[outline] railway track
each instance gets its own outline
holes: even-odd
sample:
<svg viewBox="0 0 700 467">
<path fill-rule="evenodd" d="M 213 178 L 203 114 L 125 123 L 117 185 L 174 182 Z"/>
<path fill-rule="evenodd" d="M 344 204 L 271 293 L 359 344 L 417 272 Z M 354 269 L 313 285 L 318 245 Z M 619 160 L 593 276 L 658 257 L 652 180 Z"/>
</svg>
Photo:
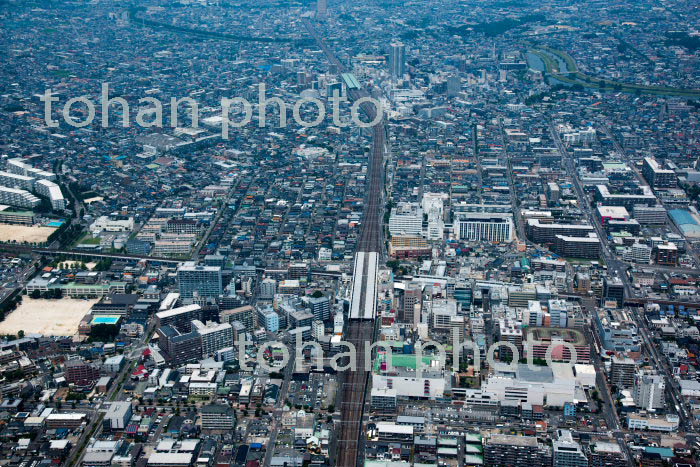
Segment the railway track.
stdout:
<svg viewBox="0 0 700 467">
<path fill-rule="evenodd" d="M 375 336 L 375 320 L 363 320 L 349 320 L 344 340 L 355 345 L 355 369 L 344 371 L 340 405 L 341 419 L 335 461 L 335 465 L 343 467 L 354 467 L 364 464 L 363 457 L 363 415 L 369 381 L 369 368 L 365 368 L 365 342 L 373 343 Z M 360 236 L 356 248 L 356 252 L 375 252 L 381 254 L 384 246 L 382 223 L 384 179 L 384 159 L 386 140 L 386 121 L 383 117 L 379 123 L 372 127 L 372 145 L 368 165 L 368 174 Z M 335 66 L 338 74 L 349 72 L 347 68 L 328 47 L 310 22 L 305 21 L 305 25 L 309 33 L 316 41 L 330 63 Z M 378 110 L 367 101 L 359 105 L 362 112 L 369 121 L 374 121 Z M 362 98 L 370 96 L 366 89 L 348 89 L 348 97 L 355 102 Z M 364 302 L 365 286 L 363 288 L 362 304 Z"/>
</svg>

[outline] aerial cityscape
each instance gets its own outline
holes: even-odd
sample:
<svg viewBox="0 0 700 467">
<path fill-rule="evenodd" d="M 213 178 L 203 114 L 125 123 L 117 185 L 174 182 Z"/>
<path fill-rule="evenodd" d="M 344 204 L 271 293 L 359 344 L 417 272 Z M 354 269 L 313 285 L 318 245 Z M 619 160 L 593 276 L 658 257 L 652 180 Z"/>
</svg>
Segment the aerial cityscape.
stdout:
<svg viewBox="0 0 700 467">
<path fill-rule="evenodd" d="M 477 467 L 700 467 L 700 2 L 693 0 L 145 0 L 0 0 L 0 466 L 169 467 Z"/>
</svg>

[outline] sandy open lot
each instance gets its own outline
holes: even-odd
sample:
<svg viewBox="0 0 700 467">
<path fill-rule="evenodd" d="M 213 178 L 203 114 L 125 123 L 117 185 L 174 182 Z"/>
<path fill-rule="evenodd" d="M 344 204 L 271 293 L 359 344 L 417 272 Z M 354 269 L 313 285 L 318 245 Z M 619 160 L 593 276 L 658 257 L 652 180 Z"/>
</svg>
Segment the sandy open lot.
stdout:
<svg viewBox="0 0 700 467">
<path fill-rule="evenodd" d="M 6 317 L 4 321 L 0 322 L 0 334 L 17 334 L 21 329 L 27 334 L 36 333 L 48 336 L 73 336 L 77 334 L 79 322 L 97 300 L 62 299 L 56 300 L 34 299 L 24 296 L 21 305 Z"/>
<path fill-rule="evenodd" d="M 36 242 L 38 243 L 46 241 L 50 234 L 54 232 L 57 228 L 42 226 L 33 226 L 4 224 L 0 224 L 0 242 L 10 242 L 14 240 L 18 243 L 29 242 L 29 243 Z"/>
</svg>

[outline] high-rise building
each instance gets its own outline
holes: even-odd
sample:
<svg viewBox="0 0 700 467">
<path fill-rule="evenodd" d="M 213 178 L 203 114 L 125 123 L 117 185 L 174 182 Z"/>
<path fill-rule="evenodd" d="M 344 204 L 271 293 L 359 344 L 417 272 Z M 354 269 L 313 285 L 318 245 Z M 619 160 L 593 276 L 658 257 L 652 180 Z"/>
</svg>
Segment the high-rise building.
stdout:
<svg viewBox="0 0 700 467">
<path fill-rule="evenodd" d="M 548 303 L 549 308 L 549 312 L 551 319 L 551 327 L 557 327 L 566 328 L 568 325 L 568 310 L 567 301 L 560 299 L 551 299 Z"/>
<path fill-rule="evenodd" d="M 573 440 L 572 433 L 568 430 L 557 430 L 558 438 L 552 442 L 553 452 L 553 467 L 588 467 L 589 462 L 579 443 Z"/>
<path fill-rule="evenodd" d="M 677 178 L 675 172 L 669 169 L 665 169 L 654 159 L 646 156 L 643 161 L 642 174 L 649 184 L 654 188 L 672 188 L 677 186 Z"/>
<path fill-rule="evenodd" d="M 317 18 L 325 18 L 327 14 L 327 0 L 317 0 L 317 7 L 316 14 Z"/>
<path fill-rule="evenodd" d="M 513 345 L 517 350 L 521 359 L 523 356 L 523 345 L 522 347 L 523 337 L 522 324 L 521 322 L 508 319 L 500 319 L 498 323 L 499 339 L 502 342 L 507 342 Z M 499 357 L 501 361 L 509 361 L 514 358 L 513 349 L 509 346 L 503 345 L 498 348 L 499 352 Z"/>
<path fill-rule="evenodd" d="M 260 284 L 260 291 L 259 298 L 263 300 L 272 300 L 276 294 L 277 288 L 277 283 L 275 279 L 269 278 L 264 278 Z"/>
<path fill-rule="evenodd" d="M 221 268 L 217 266 L 205 266 L 197 265 L 193 262 L 186 262 L 177 270 L 177 276 L 180 295 L 182 300 L 190 303 L 196 299 L 217 298 L 223 293 Z"/>
<path fill-rule="evenodd" d="M 620 306 L 624 303 L 624 286 L 622 282 L 619 278 L 610 278 L 606 277 L 603 281 L 603 301 L 616 301 L 617 305 Z"/>
<path fill-rule="evenodd" d="M 420 309 L 422 302 L 422 289 L 421 284 L 414 282 L 409 282 L 406 286 L 404 292 L 399 315 L 399 322 L 417 324 L 420 320 Z"/>
<path fill-rule="evenodd" d="M 540 219 L 527 219 L 526 227 L 528 236 L 534 243 L 554 243 L 557 234 L 568 237 L 586 237 L 591 233 L 595 232 L 594 227 L 590 225 L 574 224 L 557 224 L 553 223 L 549 224 L 541 222 Z"/>
<path fill-rule="evenodd" d="M 405 45 L 399 42 L 391 43 L 391 48 L 389 60 L 390 70 L 391 77 L 395 79 L 402 79 L 406 71 L 406 67 L 405 64 L 406 60 L 405 53 Z"/>
<path fill-rule="evenodd" d="M 201 359 L 202 355 L 202 343 L 200 335 L 196 330 L 182 334 L 174 326 L 166 325 L 157 329 L 158 339 L 158 345 L 164 357 L 170 364 L 175 365 L 191 362 L 195 362 Z"/>
<path fill-rule="evenodd" d="M 459 76 L 455 75 L 452 75 L 447 78 L 446 85 L 446 91 L 448 97 L 453 97 L 458 95 L 461 90 L 461 80 Z"/>
<path fill-rule="evenodd" d="M 208 322 L 205 324 L 200 321 L 196 320 L 192 322 L 193 329 L 200 335 L 203 356 L 214 356 L 218 350 L 233 346 L 233 329 L 229 323 L 222 323 Z"/>
<path fill-rule="evenodd" d="M 667 219 L 667 210 L 662 206 L 653 206 L 635 205 L 633 208 L 633 216 L 641 225 L 664 225 Z"/>
<path fill-rule="evenodd" d="M 673 243 L 666 242 L 666 243 L 656 245 L 653 249 L 657 252 L 655 257 L 657 264 L 662 265 L 673 266 L 677 265 L 678 261 L 678 250 L 677 246 Z"/>
<path fill-rule="evenodd" d="M 611 369 L 611 376 L 610 380 L 611 384 L 615 385 L 620 389 L 630 388 L 634 386 L 636 371 L 636 363 L 630 358 L 620 358 L 615 356 L 612 358 Z"/>
<path fill-rule="evenodd" d="M 278 332 L 280 327 L 279 316 L 275 311 L 270 308 L 265 308 L 258 311 L 258 321 L 260 325 L 264 327 L 267 332 L 274 333 Z"/>
<path fill-rule="evenodd" d="M 191 331 L 191 323 L 193 320 L 201 318 L 202 309 L 200 305 L 195 304 L 187 305 L 186 306 L 178 307 L 156 313 L 156 320 L 157 327 L 161 327 L 169 325 L 183 332 L 187 332 Z"/>
<path fill-rule="evenodd" d="M 320 297 L 311 297 L 309 300 L 309 305 L 314 316 L 314 319 L 324 321 L 330 319 L 330 298 L 326 296 Z"/>
<path fill-rule="evenodd" d="M 665 381 L 663 377 L 659 375 L 643 374 L 638 374 L 636 380 L 633 396 L 636 404 L 640 409 L 651 411 L 665 407 L 665 401 L 664 397 L 665 389 Z"/>
</svg>

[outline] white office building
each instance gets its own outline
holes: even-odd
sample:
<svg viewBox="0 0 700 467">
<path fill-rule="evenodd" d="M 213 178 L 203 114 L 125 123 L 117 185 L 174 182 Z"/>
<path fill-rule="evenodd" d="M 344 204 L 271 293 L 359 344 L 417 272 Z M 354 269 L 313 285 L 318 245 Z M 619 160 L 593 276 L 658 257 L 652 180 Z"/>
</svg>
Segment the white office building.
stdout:
<svg viewBox="0 0 700 467">
<path fill-rule="evenodd" d="M 636 404 L 640 409 L 651 411 L 665 407 L 665 381 L 663 377 L 659 375 L 654 375 L 638 374 L 636 380 L 633 397 Z"/>
<path fill-rule="evenodd" d="M 565 403 L 576 403 L 576 379 L 570 366 L 566 364 L 553 364 L 551 368 L 547 366 L 531 369 L 525 364 L 518 364 L 515 370 L 504 367 L 499 369 L 486 380 L 482 387 L 483 391 L 495 394 L 498 401 L 516 401 L 533 405 L 540 405 L 552 407 L 563 407 Z"/>
<path fill-rule="evenodd" d="M 389 220 L 389 230 L 392 236 L 397 235 L 421 235 L 423 230 L 422 228 L 423 218 L 423 210 L 416 203 L 399 203 L 396 207 L 392 208 Z"/>
<path fill-rule="evenodd" d="M 664 417 L 654 417 L 647 414 L 638 414 L 635 413 L 628 415 L 627 422 L 629 430 L 644 430 L 664 432 L 673 432 L 678 430 L 680 423 L 679 417 L 676 415 L 668 414 Z"/>
<path fill-rule="evenodd" d="M 455 235 L 458 240 L 494 242 L 505 243 L 512 242 L 514 226 L 513 219 L 511 214 L 494 213 L 463 213 L 459 215 L 455 222 Z"/>
</svg>

